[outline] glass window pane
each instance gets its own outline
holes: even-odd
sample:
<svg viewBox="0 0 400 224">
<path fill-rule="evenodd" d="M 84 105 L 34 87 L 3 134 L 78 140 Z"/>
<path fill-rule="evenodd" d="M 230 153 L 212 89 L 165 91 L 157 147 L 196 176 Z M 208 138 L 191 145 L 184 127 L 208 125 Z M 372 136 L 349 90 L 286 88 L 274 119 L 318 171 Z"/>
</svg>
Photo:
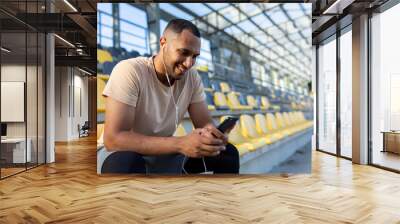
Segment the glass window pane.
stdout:
<svg viewBox="0 0 400 224">
<path fill-rule="evenodd" d="M 340 37 L 340 69 L 341 67 L 340 76 L 340 109 L 341 131 L 341 145 L 340 149 L 341 151 L 341 155 L 351 158 L 352 156 L 352 35 L 351 30 Z"/>
<path fill-rule="evenodd" d="M 122 42 L 133 45 L 140 47 L 146 48 L 146 40 L 142 38 L 137 37 L 126 33 L 121 33 L 120 39 L 122 44 Z"/>
<path fill-rule="evenodd" d="M 101 24 L 107 25 L 111 27 L 112 27 L 113 23 L 113 20 L 112 16 L 104 14 L 101 14 Z"/>
<path fill-rule="evenodd" d="M 27 97 L 26 101 L 27 105 L 26 112 L 27 110 L 27 123 L 26 121 L 27 129 L 27 141 L 28 145 L 27 150 L 27 168 L 33 167 L 37 165 L 38 142 L 37 135 L 37 115 L 38 117 L 37 110 L 38 103 L 37 94 L 38 90 L 37 86 L 38 78 L 38 68 L 37 66 L 39 58 L 38 57 L 38 33 L 27 33 L 28 53 L 26 84 Z"/>
<path fill-rule="evenodd" d="M 172 4 L 168 3 L 159 3 L 160 9 L 161 9 L 173 15 L 175 15 L 179 17 L 180 18 L 188 20 L 193 20 L 193 17 L 179 9 Z"/>
<path fill-rule="evenodd" d="M 122 21 L 120 21 L 120 30 L 124 32 L 129 33 L 140 36 L 144 38 L 146 37 L 146 30 L 142 28 L 126 22 Z"/>
<path fill-rule="evenodd" d="M 146 12 L 133 6 L 126 3 L 120 3 L 119 6 L 120 13 L 120 17 L 122 20 L 126 20 L 131 22 L 142 26 L 147 27 L 147 16 Z"/>
<path fill-rule="evenodd" d="M 113 45 L 113 40 L 105 37 L 101 37 L 101 45 L 105 47 L 112 47 Z"/>
<path fill-rule="evenodd" d="M 168 23 L 168 22 L 164 20 L 160 20 L 160 33 L 162 34 Z"/>
<path fill-rule="evenodd" d="M 400 134 L 389 133 L 385 134 L 388 138 L 384 142 L 384 137 L 382 132 L 400 131 L 400 112 L 399 107 L 400 85 L 400 64 L 398 58 L 398 52 L 400 52 L 400 46 L 398 42 L 400 34 L 394 27 L 398 27 L 398 21 L 400 21 L 400 5 L 398 4 L 380 14 L 376 14 L 371 20 L 372 32 L 372 51 L 372 75 L 371 86 L 372 90 L 371 108 L 372 124 L 371 128 L 372 138 L 372 163 L 397 170 L 400 170 Z"/>
<path fill-rule="evenodd" d="M 112 13 L 112 4 L 110 3 L 98 3 L 97 5 L 98 11 L 102 11 L 110 14 Z"/>
<path fill-rule="evenodd" d="M 27 150 L 26 145 L 30 145 L 31 141 L 26 141 L 26 120 L 24 115 L 25 111 L 25 98 L 27 69 L 30 70 L 27 66 L 26 56 L 33 52 L 26 47 L 27 35 L 25 32 L 19 32 L 13 33 L 4 31 L 1 35 L 1 47 L 8 50 L 1 50 L 1 83 L 0 87 L 1 93 L 0 107 L 1 113 L 2 137 L 11 142 L 6 144 L 1 144 L 1 178 L 26 170 L 25 163 L 31 161 L 31 151 Z"/>
<path fill-rule="evenodd" d="M 322 150 L 333 153 L 336 153 L 336 41 L 335 39 L 325 44 L 320 46 L 318 50 L 319 59 L 319 69 L 318 73 L 319 77 L 318 81 L 319 111 L 318 147 Z"/>
<path fill-rule="evenodd" d="M 186 8 L 192 11 L 198 15 L 201 16 L 203 16 L 211 12 L 212 11 L 201 3 L 179 3 L 182 5 Z"/>
<path fill-rule="evenodd" d="M 103 36 L 111 38 L 113 37 L 113 33 L 112 28 L 107 27 L 103 26 L 102 27 L 101 32 L 101 36 Z"/>
</svg>

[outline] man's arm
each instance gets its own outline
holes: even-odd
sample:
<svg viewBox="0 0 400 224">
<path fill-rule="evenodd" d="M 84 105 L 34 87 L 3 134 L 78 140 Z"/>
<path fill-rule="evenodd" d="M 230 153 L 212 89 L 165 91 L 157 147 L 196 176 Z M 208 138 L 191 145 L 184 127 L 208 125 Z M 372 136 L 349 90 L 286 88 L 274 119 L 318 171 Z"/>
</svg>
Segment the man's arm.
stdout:
<svg viewBox="0 0 400 224">
<path fill-rule="evenodd" d="M 193 103 L 189 105 L 188 111 L 191 119 L 195 128 L 202 128 L 209 124 L 213 124 L 215 126 L 212 119 L 211 115 L 208 109 L 208 107 L 205 101 L 200 101 L 202 102 Z"/>
<path fill-rule="evenodd" d="M 220 140 L 205 137 L 199 134 L 200 129 L 184 137 L 157 137 L 142 135 L 131 130 L 135 117 L 135 108 L 126 104 L 120 102 L 109 97 L 106 97 L 106 110 L 104 136 L 104 144 L 107 150 L 114 151 L 122 150 L 127 151 L 133 151 L 145 155 L 156 155 L 174 153 L 181 153 L 191 157 L 196 157 L 217 155 L 221 144 Z"/>
</svg>

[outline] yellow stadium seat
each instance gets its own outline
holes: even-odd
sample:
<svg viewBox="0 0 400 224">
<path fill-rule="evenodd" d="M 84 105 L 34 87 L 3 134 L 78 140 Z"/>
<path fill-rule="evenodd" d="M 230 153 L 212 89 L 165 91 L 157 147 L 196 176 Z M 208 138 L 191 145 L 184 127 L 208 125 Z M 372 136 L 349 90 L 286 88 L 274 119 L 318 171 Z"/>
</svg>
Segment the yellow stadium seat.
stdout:
<svg viewBox="0 0 400 224">
<path fill-rule="evenodd" d="M 294 120 L 293 122 L 292 120 L 287 112 L 283 112 L 285 113 L 282 113 L 283 118 L 286 124 L 286 126 L 291 128 L 291 131 L 292 129 L 294 133 L 300 131 L 302 128 L 295 124 Z"/>
<path fill-rule="evenodd" d="M 296 103 L 295 102 L 291 102 L 291 108 L 294 110 L 296 110 L 298 107 Z"/>
<path fill-rule="evenodd" d="M 267 113 L 266 115 L 267 127 L 268 131 L 270 131 L 272 136 L 273 136 L 278 139 L 280 139 L 286 137 L 288 134 L 278 127 L 275 116 L 271 113 Z"/>
<path fill-rule="evenodd" d="M 237 122 L 233 129 L 230 132 L 228 136 L 228 141 L 235 146 L 238 150 L 240 156 L 243 155 L 251 150 L 255 150 L 255 146 L 250 143 L 246 142 L 247 141 L 243 136 L 241 132 L 241 129 L 240 122 Z M 220 118 L 220 122 L 224 121 L 227 117 L 228 116 L 223 116 Z"/>
<path fill-rule="evenodd" d="M 215 106 L 220 107 L 227 107 L 227 108 L 229 107 L 228 104 L 226 97 L 223 93 L 219 92 L 215 92 L 214 95 L 214 100 Z"/>
<path fill-rule="evenodd" d="M 254 120 L 252 116 L 248 115 L 241 115 L 240 118 L 240 122 L 242 134 L 247 140 L 247 141 L 251 143 L 256 147 L 254 148 L 258 148 L 271 143 L 271 140 L 268 138 L 259 134 L 258 133 L 256 129 L 256 125 Z"/>
<path fill-rule="evenodd" d="M 113 61 L 112 56 L 109 52 L 105 50 L 97 49 L 97 61 L 101 64 L 103 64 L 105 62 L 111 62 Z"/>
<path fill-rule="evenodd" d="M 208 72 L 208 65 L 197 65 L 196 68 L 198 70 L 204 72 Z"/>
<path fill-rule="evenodd" d="M 302 129 L 304 129 L 304 125 L 302 125 L 302 122 L 301 122 L 297 112 L 290 112 L 289 115 L 290 116 L 293 123 L 293 124 L 301 130 Z"/>
<path fill-rule="evenodd" d="M 313 126 L 313 121 L 306 120 L 303 112 L 297 112 L 299 113 L 300 121 L 304 123 L 305 128 L 308 128 Z"/>
<path fill-rule="evenodd" d="M 276 120 L 278 128 L 282 130 L 289 135 L 292 135 L 295 131 L 295 130 L 291 128 L 290 124 L 287 124 L 284 118 L 283 119 L 283 115 L 279 112 L 275 113 Z"/>
<path fill-rule="evenodd" d="M 260 107 L 257 102 L 255 98 L 251 95 L 247 95 L 247 97 L 246 97 L 248 105 L 253 107 L 254 108 L 258 108 Z"/>
<path fill-rule="evenodd" d="M 208 92 L 212 92 L 211 93 L 215 91 L 211 88 L 208 88 L 204 87 L 204 91 Z"/>
<path fill-rule="evenodd" d="M 231 90 L 229 84 L 225 82 L 220 82 L 221 93 L 222 92 L 224 93 L 231 92 Z"/>
<path fill-rule="evenodd" d="M 97 74 L 97 79 L 101 79 L 105 81 L 106 82 L 109 80 L 110 76 L 111 75 L 103 74 Z"/>
<path fill-rule="evenodd" d="M 97 135 L 97 140 L 99 140 L 99 139 L 102 135 L 104 131 L 104 124 L 97 124 L 97 131 L 96 129 Z"/>
<path fill-rule="evenodd" d="M 104 144 L 103 140 L 104 130 L 104 124 L 97 124 L 97 148 L 99 148 L 103 146 Z"/>
<path fill-rule="evenodd" d="M 97 112 L 100 113 L 105 112 L 105 98 L 102 94 L 103 91 L 106 85 L 106 82 L 103 80 L 105 79 L 97 78 Z"/>
<path fill-rule="evenodd" d="M 229 92 L 227 95 L 227 102 L 230 109 L 235 110 L 251 110 L 254 108 L 251 106 L 245 105 L 241 105 L 237 96 L 236 93 L 232 92 Z"/>
<path fill-rule="evenodd" d="M 179 137 L 187 135 L 186 131 L 183 126 L 182 124 L 179 124 L 174 134 L 174 136 Z"/>
<path fill-rule="evenodd" d="M 208 110 L 216 110 L 215 106 L 213 105 L 206 105 L 208 106 Z"/>
<path fill-rule="evenodd" d="M 265 116 L 261 114 L 256 114 L 254 117 L 256 125 L 256 129 L 258 133 L 266 138 L 271 142 L 269 143 L 273 143 L 279 140 L 279 138 L 278 136 L 273 134 L 273 132 L 268 130 L 267 125 L 267 121 Z"/>
<path fill-rule="evenodd" d="M 270 106 L 270 104 L 268 98 L 264 96 L 262 96 L 261 99 L 261 109 L 267 110 Z"/>
<path fill-rule="evenodd" d="M 300 116 L 299 118 L 299 113 L 297 112 L 291 112 L 293 113 L 289 113 L 289 115 L 291 118 L 296 127 L 300 130 L 306 129 L 307 127 L 307 125 L 302 121 L 301 120 Z"/>
<path fill-rule="evenodd" d="M 294 123 L 296 127 L 298 127 L 299 130 L 302 130 L 306 128 L 306 125 L 305 127 L 304 122 L 302 122 L 298 112 L 293 112 L 291 116 Z"/>
</svg>

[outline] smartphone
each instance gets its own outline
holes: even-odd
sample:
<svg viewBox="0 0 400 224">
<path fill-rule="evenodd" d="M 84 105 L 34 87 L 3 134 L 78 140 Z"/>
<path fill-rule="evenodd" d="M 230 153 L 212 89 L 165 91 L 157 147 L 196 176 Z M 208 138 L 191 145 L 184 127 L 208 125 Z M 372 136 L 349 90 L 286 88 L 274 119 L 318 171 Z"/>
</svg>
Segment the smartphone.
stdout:
<svg viewBox="0 0 400 224">
<path fill-rule="evenodd" d="M 223 133 L 224 133 L 228 130 L 234 127 L 236 123 L 238 120 L 238 118 L 236 117 L 229 117 L 225 119 L 217 128 L 217 129 Z"/>
</svg>

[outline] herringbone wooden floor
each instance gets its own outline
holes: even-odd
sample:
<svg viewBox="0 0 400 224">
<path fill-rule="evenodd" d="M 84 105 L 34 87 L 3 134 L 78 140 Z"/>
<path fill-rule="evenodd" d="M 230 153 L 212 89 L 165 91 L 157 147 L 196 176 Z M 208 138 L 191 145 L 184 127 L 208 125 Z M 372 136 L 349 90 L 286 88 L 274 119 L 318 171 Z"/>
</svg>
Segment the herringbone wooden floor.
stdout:
<svg viewBox="0 0 400 224">
<path fill-rule="evenodd" d="M 91 137 L 78 142 L 57 145 L 57 163 L 40 167 L 7 179 L 0 181 L 0 223 L 158 223 L 374 223 L 400 223 L 400 175 L 368 166 L 351 165 L 351 162 L 318 152 L 313 152 L 313 173 L 309 175 L 255 176 L 193 176 L 189 177 L 151 176 L 97 176 L 96 171 L 96 159 L 95 138 Z"/>
</svg>

